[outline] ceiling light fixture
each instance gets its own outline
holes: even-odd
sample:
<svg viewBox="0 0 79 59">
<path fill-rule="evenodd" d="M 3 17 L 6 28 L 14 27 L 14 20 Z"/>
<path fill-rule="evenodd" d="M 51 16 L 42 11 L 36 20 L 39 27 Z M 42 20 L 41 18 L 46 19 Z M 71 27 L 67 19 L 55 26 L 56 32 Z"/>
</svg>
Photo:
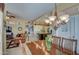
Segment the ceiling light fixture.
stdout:
<svg viewBox="0 0 79 59">
<path fill-rule="evenodd" d="M 57 6 L 55 2 L 55 9 L 54 16 L 49 16 L 48 19 L 50 20 L 45 20 L 45 22 L 50 24 L 54 23 L 54 27 L 57 28 L 57 26 L 63 23 L 66 24 L 69 20 L 69 15 L 66 14 L 61 16 L 58 16 L 57 10 Z"/>
</svg>

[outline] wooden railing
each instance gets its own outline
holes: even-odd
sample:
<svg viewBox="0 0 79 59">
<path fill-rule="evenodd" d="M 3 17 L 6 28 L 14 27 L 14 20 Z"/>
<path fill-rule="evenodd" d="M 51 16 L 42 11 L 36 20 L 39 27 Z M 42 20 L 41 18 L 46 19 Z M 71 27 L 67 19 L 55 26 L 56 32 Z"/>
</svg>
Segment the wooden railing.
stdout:
<svg viewBox="0 0 79 59">
<path fill-rule="evenodd" d="M 53 38 L 53 44 L 57 45 L 57 47 L 60 51 L 61 49 L 61 52 L 68 54 L 77 54 L 77 40 L 75 39 L 70 39 L 62 37 L 52 36 Z"/>
</svg>

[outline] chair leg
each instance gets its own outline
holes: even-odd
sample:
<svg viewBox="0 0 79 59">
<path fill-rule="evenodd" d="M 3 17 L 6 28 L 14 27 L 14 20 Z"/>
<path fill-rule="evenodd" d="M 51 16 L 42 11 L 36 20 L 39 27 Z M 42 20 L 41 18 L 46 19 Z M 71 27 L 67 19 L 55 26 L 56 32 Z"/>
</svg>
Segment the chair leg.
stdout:
<svg viewBox="0 0 79 59">
<path fill-rule="evenodd" d="M 18 47 L 19 45 L 19 43 L 15 43 L 14 40 L 11 40 L 8 46 L 7 45 L 7 49 L 15 47 Z M 11 47 L 10 46 L 12 45 L 15 45 Z M 13 41 L 13 44 L 12 43 Z"/>
<path fill-rule="evenodd" d="M 11 47 L 10 46 L 13 41 L 12 39 L 7 47 L 7 49 Z"/>
</svg>

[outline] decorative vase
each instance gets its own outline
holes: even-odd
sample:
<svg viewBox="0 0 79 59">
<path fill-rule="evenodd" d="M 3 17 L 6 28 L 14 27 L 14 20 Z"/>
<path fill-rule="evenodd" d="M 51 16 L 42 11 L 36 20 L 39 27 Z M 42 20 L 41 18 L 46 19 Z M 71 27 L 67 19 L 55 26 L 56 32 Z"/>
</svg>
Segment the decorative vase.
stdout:
<svg viewBox="0 0 79 59">
<path fill-rule="evenodd" d="M 51 36 L 47 36 L 45 39 L 45 44 L 48 51 L 51 51 L 52 41 L 50 37 Z"/>
</svg>

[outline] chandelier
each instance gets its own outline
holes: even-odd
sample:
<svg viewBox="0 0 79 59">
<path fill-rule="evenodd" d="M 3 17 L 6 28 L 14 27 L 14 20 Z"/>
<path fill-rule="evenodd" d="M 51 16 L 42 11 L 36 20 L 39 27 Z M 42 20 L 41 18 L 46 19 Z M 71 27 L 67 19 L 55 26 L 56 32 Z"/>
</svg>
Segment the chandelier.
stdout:
<svg viewBox="0 0 79 59">
<path fill-rule="evenodd" d="M 55 30 L 60 26 L 58 25 L 65 24 L 69 21 L 69 15 L 67 14 L 59 16 L 58 15 L 57 10 L 57 6 L 55 2 L 55 9 L 54 16 L 49 16 L 48 19 L 45 20 L 46 23 L 50 25 L 54 24 L 53 25 Z"/>
</svg>

